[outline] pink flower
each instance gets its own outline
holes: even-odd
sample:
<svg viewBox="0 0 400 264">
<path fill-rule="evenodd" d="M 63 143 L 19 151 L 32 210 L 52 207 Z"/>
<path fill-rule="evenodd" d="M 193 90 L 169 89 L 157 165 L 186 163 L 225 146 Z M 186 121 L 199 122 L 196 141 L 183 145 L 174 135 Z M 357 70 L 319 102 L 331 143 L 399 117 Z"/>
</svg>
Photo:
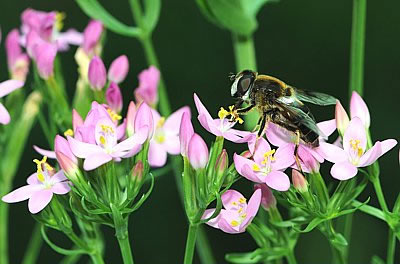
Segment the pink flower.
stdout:
<svg viewBox="0 0 400 264">
<path fill-rule="evenodd" d="M 340 101 L 337 101 L 335 109 L 335 115 L 336 125 L 338 132 L 342 137 L 349 124 L 349 118 L 345 110 L 341 104 Z"/>
<path fill-rule="evenodd" d="M 179 135 L 180 143 L 181 155 L 185 157 L 187 156 L 187 154 L 189 142 L 194 133 L 194 129 L 191 120 L 190 114 L 186 113 L 183 113 L 180 125 Z"/>
<path fill-rule="evenodd" d="M 108 105 L 114 112 L 119 113 L 121 112 L 123 105 L 123 100 L 120 88 L 119 87 L 116 83 L 112 82 L 111 81 L 110 85 L 107 90 L 105 95 Z"/>
<path fill-rule="evenodd" d="M 213 227 L 221 230 L 227 233 L 234 234 L 245 232 L 245 230 L 257 213 L 261 202 L 261 195 L 262 191 L 258 188 L 253 194 L 248 203 L 246 203 L 246 198 L 240 193 L 234 190 L 229 190 L 224 193 L 221 197 L 224 209 L 221 209 L 220 214 L 216 217 L 208 221 L 207 224 Z M 203 215 L 201 219 L 206 219 L 212 216 L 216 209 L 207 209 Z"/>
<path fill-rule="evenodd" d="M 269 146 L 268 142 L 263 138 L 259 138 L 255 151 L 251 149 L 253 156 L 253 160 L 246 158 L 235 153 L 234 158 L 235 167 L 239 174 L 251 181 L 258 183 L 266 183 L 271 188 L 280 191 L 284 191 L 288 190 L 290 186 L 290 182 L 288 177 L 283 171 L 294 163 L 294 157 L 290 150 L 287 146 L 278 148 L 276 151 Z"/>
<path fill-rule="evenodd" d="M 368 108 L 366 104 L 362 98 L 357 92 L 353 91 L 352 96 L 350 102 L 350 115 L 352 120 L 355 117 L 359 117 L 362 122 L 363 123 L 365 128 L 368 129 L 370 125 L 370 114 Z"/>
<path fill-rule="evenodd" d="M 143 127 L 147 127 L 147 139 L 151 139 L 153 137 L 154 129 L 154 123 L 153 119 L 152 110 L 147 104 L 143 102 L 140 105 L 136 112 L 135 117 L 134 126 L 135 132 L 139 129 Z"/>
<path fill-rule="evenodd" d="M 103 25 L 100 21 L 96 20 L 91 20 L 85 29 L 83 33 L 83 44 L 82 42 L 83 49 L 87 55 L 92 55 L 94 52 L 94 50 L 99 42 L 100 41 L 103 30 Z"/>
<path fill-rule="evenodd" d="M 227 119 L 223 118 L 224 119 L 213 119 L 209 113 L 196 94 L 194 94 L 194 99 L 197 110 L 199 114 L 198 119 L 201 125 L 209 132 L 217 136 L 221 136 L 230 141 L 237 143 L 243 143 L 255 139 L 255 135 L 249 132 L 241 131 L 232 128 L 235 124 L 235 122 L 231 122 Z"/>
<path fill-rule="evenodd" d="M 108 118 L 104 118 L 97 121 L 95 128 L 95 140 L 96 144 L 85 143 L 68 136 L 68 141 L 73 154 L 78 157 L 85 159 L 82 167 L 86 170 L 92 170 L 114 159 L 117 160 L 124 157 L 128 154 L 134 155 L 139 151 L 141 146 L 146 139 L 148 128 L 146 127 L 141 127 L 141 129 L 136 130 L 134 135 L 119 143 L 117 143 L 117 129 L 114 123 Z M 132 148 L 136 150 L 136 153 L 131 153 Z"/>
<path fill-rule="evenodd" d="M 128 108 L 127 117 L 126 115 L 127 124 L 126 128 L 128 137 L 134 133 L 134 127 L 136 112 L 136 106 L 134 102 L 132 100 L 129 104 Z"/>
<path fill-rule="evenodd" d="M 0 83 L 0 98 L 1 98 L 17 89 L 21 88 L 24 84 L 24 82 L 17 80 L 8 80 Z M 9 123 L 11 118 L 7 110 L 1 102 L 0 103 L 0 124 L 4 124 L 5 125 Z"/>
<path fill-rule="evenodd" d="M 179 109 L 173 113 L 166 119 L 159 114 L 156 110 L 152 110 L 153 122 L 155 130 L 152 138 L 150 142 L 149 153 L 148 157 L 150 165 L 154 167 L 161 167 L 165 165 L 167 160 L 167 153 L 174 155 L 178 155 L 180 152 L 180 146 L 179 133 L 180 125 L 183 114 L 187 114 L 190 118 L 190 108 L 186 106 Z"/>
<path fill-rule="evenodd" d="M 98 91 L 102 90 L 106 83 L 106 69 L 104 64 L 100 57 L 96 56 L 94 56 L 89 65 L 88 73 L 88 77 L 90 84 L 93 89 Z"/>
<path fill-rule="evenodd" d="M 296 144 L 297 138 L 296 134 L 270 122 L 266 131 L 266 135 L 268 140 L 272 145 L 287 149 L 288 155 L 294 156 L 294 152 Z M 319 170 L 319 163 L 324 162 L 324 159 L 319 152 L 319 148 L 313 148 L 300 142 L 298 149 L 298 155 L 300 159 L 301 169 L 305 172 L 311 172 Z M 330 120 L 318 123 L 318 128 L 327 136 L 331 135 L 335 131 L 336 127 L 335 123 L 335 119 Z M 296 164 L 293 165 L 297 168 Z M 320 138 L 320 142 L 322 141 Z"/>
<path fill-rule="evenodd" d="M 153 107 L 157 104 L 158 100 L 158 86 L 160 78 L 160 74 L 159 70 L 155 67 L 151 65 L 148 69 L 144 70 L 140 73 L 138 77 L 139 81 L 139 87 L 137 87 L 134 93 L 135 94 L 136 102 L 139 103 L 143 101 L 147 103 L 149 105 Z"/>
<path fill-rule="evenodd" d="M 112 82 L 114 82 L 118 84 L 123 81 L 126 77 L 128 73 L 129 69 L 129 63 L 128 59 L 126 55 L 121 55 L 112 62 L 108 72 L 108 79 Z"/>
<path fill-rule="evenodd" d="M 2 197 L 2 200 L 7 203 L 15 203 L 29 199 L 28 206 L 29 210 L 33 215 L 39 212 L 47 206 L 55 193 L 61 195 L 68 193 L 70 190 L 69 182 L 61 170 L 54 174 L 54 169 L 50 165 L 46 163 L 46 156 L 41 161 L 37 160 L 33 160 L 37 165 L 37 172 L 31 175 L 27 180 L 28 185 L 23 186 Z"/>
<path fill-rule="evenodd" d="M 261 200 L 261 204 L 264 209 L 264 210 L 268 211 L 271 208 L 276 207 L 277 201 L 269 187 L 265 184 L 255 184 L 254 187 L 255 190 L 260 189 L 262 193 Z"/>
<path fill-rule="evenodd" d="M 13 29 L 15 30 L 10 31 L 6 38 L 5 44 L 7 55 L 8 67 L 13 79 L 22 80 L 20 81 L 25 81 L 27 74 L 28 74 L 30 61 L 28 55 L 22 52 L 19 41 L 20 37 L 17 29 Z"/>
<path fill-rule="evenodd" d="M 193 168 L 196 170 L 205 168 L 208 162 L 209 157 L 209 153 L 208 148 L 206 144 L 202 138 L 198 134 L 194 133 L 190 140 L 188 144 L 188 159 Z"/>
<path fill-rule="evenodd" d="M 354 177 L 357 173 L 357 168 L 369 166 L 377 160 L 381 156 L 391 149 L 397 144 L 397 140 L 391 139 L 382 141 L 377 141 L 371 149 L 366 150 L 367 144 L 367 137 L 364 125 L 361 119 L 357 117 L 351 119 L 348 127 L 343 136 L 343 149 L 337 146 L 322 142 L 320 148 L 322 155 L 323 153 L 324 158 L 331 162 L 335 163 L 331 169 L 331 175 L 338 180 L 346 180 Z"/>
</svg>

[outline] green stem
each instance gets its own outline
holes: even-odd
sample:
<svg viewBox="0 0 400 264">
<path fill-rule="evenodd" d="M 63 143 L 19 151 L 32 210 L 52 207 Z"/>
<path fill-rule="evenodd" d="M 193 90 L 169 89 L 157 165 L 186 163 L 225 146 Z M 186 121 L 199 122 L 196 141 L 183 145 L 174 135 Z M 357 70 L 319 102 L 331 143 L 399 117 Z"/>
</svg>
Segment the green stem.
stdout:
<svg viewBox="0 0 400 264">
<path fill-rule="evenodd" d="M 74 264 L 78 262 L 81 257 L 80 253 L 75 255 L 68 255 L 63 258 L 59 264 Z"/>
<path fill-rule="evenodd" d="M 41 247 L 43 243 L 43 240 L 41 234 L 41 224 L 37 222 L 34 227 L 27 249 L 25 252 L 22 264 L 35 264 L 39 255 Z"/>
<path fill-rule="evenodd" d="M 372 180 L 373 185 L 375 190 L 376 196 L 377 194 L 378 201 L 380 205 L 385 214 L 389 213 L 389 210 L 384 197 L 380 182 L 379 177 L 373 177 Z"/>
<path fill-rule="evenodd" d="M 388 238 L 387 258 L 386 261 L 387 264 L 394 264 L 395 251 L 396 247 L 396 237 L 394 233 L 391 229 L 389 229 Z"/>
<path fill-rule="evenodd" d="M 297 264 L 297 263 L 296 259 L 292 250 L 290 250 L 288 254 L 287 253 L 286 258 L 288 262 L 288 264 Z"/>
<path fill-rule="evenodd" d="M 0 263 L 4 264 L 8 264 L 8 218 L 9 208 L 7 203 L 1 202 L 0 205 Z M 1 192 L 2 195 L 6 193 L 7 192 Z"/>
<path fill-rule="evenodd" d="M 91 261 L 92 259 L 93 264 L 104 264 L 104 261 L 100 253 L 98 252 L 95 253 L 90 255 Z"/>
<path fill-rule="evenodd" d="M 327 188 L 325 183 L 320 173 L 318 172 L 314 173 L 311 173 L 310 178 L 311 186 L 316 193 L 322 204 L 326 206 L 327 205 L 329 200 L 329 196 Z"/>
<path fill-rule="evenodd" d="M 199 226 L 198 228 L 196 246 L 196 250 L 198 253 L 201 263 L 210 264 L 216 264 L 216 260 L 214 259 L 210 245 L 209 245 L 207 237 L 205 231 L 202 226 Z"/>
<path fill-rule="evenodd" d="M 356 91 L 361 95 L 363 94 L 363 86 L 364 56 L 365 34 L 366 14 L 366 10 L 367 0 L 353 0 L 353 11 L 352 22 L 351 43 L 350 76 L 349 88 L 349 92 Z"/>
<path fill-rule="evenodd" d="M 350 243 L 351 238 L 351 234 L 353 218 L 353 214 L 349 214 L 345 216 L 344 231 L 344 236 L 347 242 L 348 242 L 348 246 L 343 248 L 343 253 L 345 261 L 346 264 L 348 261 L 348 251 Z"/>
<path fill-rule="evenodd" d="M 127 236 L 123 236 L 121 237 L 117 237 L 120 248 L 121 254 L 123 259 L 123 263 L 126 264 L 132 264 L 134 263 L 130 245 L 129 237 Z"/>
<path fill-rule="evenodd" d="M 252 35 L 249 36 L 239 35 L 232 33 L 232 38 L 237 72 L 247 69 L 255 71 L 257 70 L 255 51 L 255 49 Z M 258 119 L 258 114 L 255 112 L 251 112 L 245 116 L 245 127 L 248 131 L 254 129 Z"/>
<path fill-rule="evenodd" d="M 196 242 L 196 238 L 199 225 L 200 224 L 190 224 L 189 226 L 186 244 L 185 255 L 184 260 L 184 264 L 192 264 L 194 254 L 194 250 Z"/>
</svg>

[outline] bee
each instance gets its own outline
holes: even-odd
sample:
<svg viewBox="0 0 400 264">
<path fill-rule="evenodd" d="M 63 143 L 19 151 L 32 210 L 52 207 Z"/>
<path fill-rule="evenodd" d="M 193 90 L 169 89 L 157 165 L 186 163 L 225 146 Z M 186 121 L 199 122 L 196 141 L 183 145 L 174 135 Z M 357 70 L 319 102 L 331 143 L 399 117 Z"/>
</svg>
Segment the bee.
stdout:
<svg viewBox="0 0 400 264">
<path fill-rule="evenodd" d="M 241 120 L 239 115 L 243 115 L 254 109 L 258 111 L 260 116 L 256 127 L 258 138 L 262 137 L 267 124 L 271 122 L 290 131 L 295 133 L 297 137 L 295 152 L 297 158 L 297 150 L 298 146 L 301 141 L 307 145 L 314 147 L 319 147 L 319 137 L 326 137 L 318 127 L 314 117 L 307 106 L 302 102 L 305 102 L 323 106 L 336 104 L 336 98 L 327 94 L 299 89 L 287 84 L 281 80 L 271 76 L 259 74 L 250 70 L 244 70 L 236 74 L 230 74 L 229 78 L 233 82 L 231 86 L 231 94 L 237 101 L 230 113 L 232 121 L 237 120 Z M 248 104 L 244 108 L 240 108 L 243 103 Z"/>
</svg>

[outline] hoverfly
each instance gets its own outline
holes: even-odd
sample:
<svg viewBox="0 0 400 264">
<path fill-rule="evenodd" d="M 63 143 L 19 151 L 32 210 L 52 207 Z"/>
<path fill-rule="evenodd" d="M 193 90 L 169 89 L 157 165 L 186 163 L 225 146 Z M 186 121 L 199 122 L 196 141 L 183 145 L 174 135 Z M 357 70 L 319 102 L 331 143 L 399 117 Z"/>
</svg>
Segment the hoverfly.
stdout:
<svg viewBox="0 0 400 264">
<path fill-rule="evenodd" d="M 323 106 L 336 104 L 336 98 L 326 94 L 304 90 L 288 85 L 277 78 L 266 75 L 262 75 L 250 70 L 244 70 L 237 74 L 232 74 L 228 77 L 233 81 L 231 88 L 231 95 L 238 100 L 230 112 L 231 120 L 241 120 L 238 115 L 243 115 L 254 109 L 258 111 L 260 116 L 255 130 L 258 130 L 258 138 L 262 136 L 268 122 L 271 122 L 296 134 L 297 138 L 295 153 L 297 158 L 297 147 L 301 141 L 312 147 L 319 147 L 319 136 L 325 137 L 318 128 L 315 120 L 308 107 L 302 102 L 306 102 Z M 244 103 L 248 105 L 243 108 L 239 107 Z"/>
</svg>

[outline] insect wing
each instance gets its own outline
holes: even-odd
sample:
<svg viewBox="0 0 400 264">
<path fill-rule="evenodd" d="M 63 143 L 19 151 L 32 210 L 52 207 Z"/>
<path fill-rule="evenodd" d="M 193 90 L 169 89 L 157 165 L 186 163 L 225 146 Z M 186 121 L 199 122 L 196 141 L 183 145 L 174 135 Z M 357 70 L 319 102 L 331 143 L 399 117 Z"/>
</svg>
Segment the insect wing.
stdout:
<svg viewBox="0 0 400 264">
<path fill-rule="evenodd" d="M 336 104 L 337 99 L 334 97 L 323 93 L 305 90 L 293 87 L 290 87 L 294 90 L 296 98 L 301 101 L 323 106 Z"/>
</svg>

